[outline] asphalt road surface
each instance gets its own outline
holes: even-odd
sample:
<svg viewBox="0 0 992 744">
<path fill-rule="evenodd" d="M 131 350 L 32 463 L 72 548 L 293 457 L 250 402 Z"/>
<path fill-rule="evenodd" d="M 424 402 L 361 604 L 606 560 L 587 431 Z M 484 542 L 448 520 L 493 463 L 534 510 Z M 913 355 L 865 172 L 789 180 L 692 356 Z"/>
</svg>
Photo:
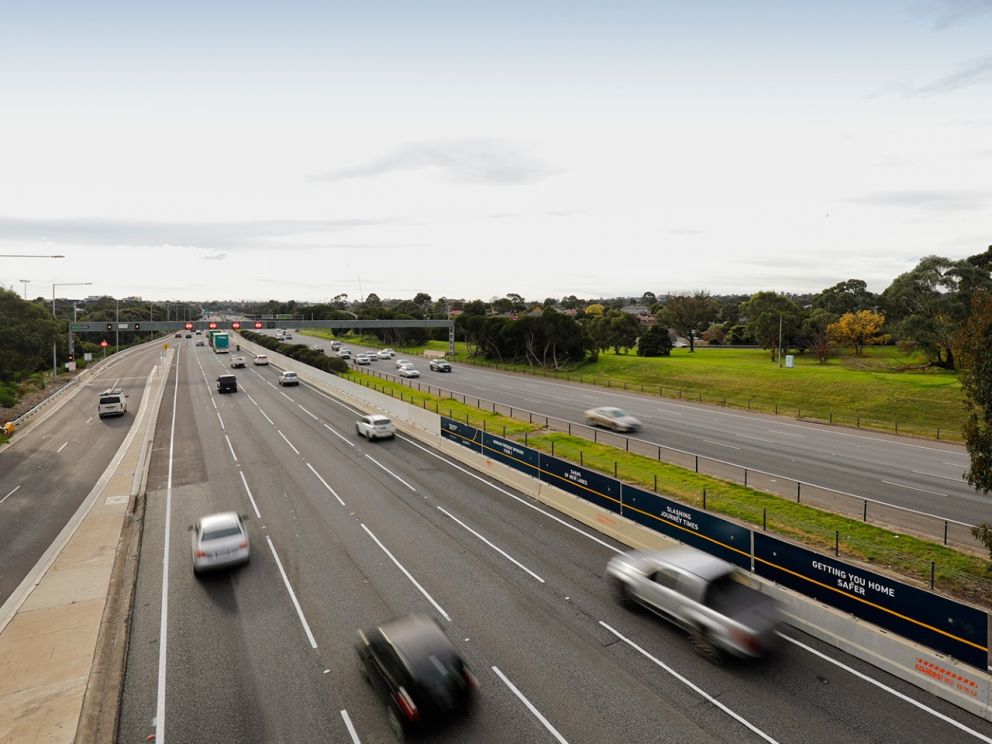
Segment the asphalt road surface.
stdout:
<svg viewBox="0 0 992 744">
<path fill-rule="evenodd" d="M 431 372 L 427 360 L 416 356 L 412 360 L 422 376 L 417 380 L 405 380 L 406 384 L 438 387 L 584 425 L 583 410 L 604 405 L 621 407 L 641 420 L 644 428 L 633 436 L 649 442 L 802 482 L 811 486 L 819 486 L 974 525 L 990 519 L 990 499 L 977 493 L 962 477 L 970 462 L 964 446 L 802 422 L 786 417 L 736 411 L 634 393 L 503 372 L 466 365 L 455 365 L 452 373 Z M 393 360 L 379 360 L 362 369 L 378 370 L 399 381 Z M 330 352 L 329 341 L 296 334 L 295 342 L 324 346 Z M 347 344 L 354 352 L 365 347 Z"/>
<path fill-rule="evenodd" d="M 0 456 L 0 567 L 0 606 L 4 603 L 60 532 L 99 479 L 116 453 L 136 417 L 148 377 L 159 358 L 159 344 L 150 344 L 113 357 L 83 385 L 83 389 L 48 418 L 15 438 L 11 447 Z M 100 391 L 116 386 L 122 387 L 129 394 L 125 416 L 100 419 L 97 414 L 97 398 Z"/>
<path fill-rule="evenodd" d="M 489 481 L 404 436 L 372 444 L 355 436 L 356 411 L 308 386 L 279 388 L 274 366 L 237 370 L 240 392 L 220 396 L 213 382 L 230 358 L 186 342 L 179 349 L 160 413 L 148 485 L 146 515 L 118 741 L 197 742 L 391 742 L 384 710 L 361 677 L 353 647 L 356 631 L 414 611 L 437 618 L 480 680 L 480 703 L 473 714 L 435 737 L 446 742 L 824 742 L 992 741 L 992 725 L 788 628 L 778 653 L 761 663 L 712 665 L 694 654 L 682 633 L 650 615 L 614 605 L 603 581 L 605 562 L 622 546 L 526 497 Z M 192 574 L 188 525 L 202 514 L 232 509 L 249 514 L 253 556 L 249 566 L 196 580 Z"/>
</svg>

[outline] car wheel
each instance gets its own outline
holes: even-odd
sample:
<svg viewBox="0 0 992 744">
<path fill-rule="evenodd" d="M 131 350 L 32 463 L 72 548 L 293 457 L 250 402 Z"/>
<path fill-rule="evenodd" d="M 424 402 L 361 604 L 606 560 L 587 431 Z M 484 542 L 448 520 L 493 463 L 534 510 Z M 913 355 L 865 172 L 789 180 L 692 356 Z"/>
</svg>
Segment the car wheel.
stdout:
<svg viewBox="0 0 992 744">
<path fill-rule="evenodd" d="M 633 601 L 626 583 L 618 579 L 612 578 L 608 582 L 611 594 L 616 602 L 621 605 L 628 606 L 633 606 Z"/>
<path fill-rule="evenodd" d="M 359 659 L 360 663 L 360 673 L 363 679 L 367 684 L 371 685 L 371 680 L 367 664 L 364 659 L 360 655 Z"/>
<path fill-rule="evenodd" d="M 396 740 L 401 742 L 405 740 L 405 733 L 402 722 L 400 719 L 394 706 L 386 704 L 387 718 L 390 728 L 396 738 Z"/>
<path fill-rule="evenodd" d="M 695 651 L 703 658 L 713 663 L 719 663 L 722 659 L 722 654 L 719 648 L 715 645 L 707 631 L 698 627 L 693 627 L 690 631 L 690 641 Z"/>
</svg>

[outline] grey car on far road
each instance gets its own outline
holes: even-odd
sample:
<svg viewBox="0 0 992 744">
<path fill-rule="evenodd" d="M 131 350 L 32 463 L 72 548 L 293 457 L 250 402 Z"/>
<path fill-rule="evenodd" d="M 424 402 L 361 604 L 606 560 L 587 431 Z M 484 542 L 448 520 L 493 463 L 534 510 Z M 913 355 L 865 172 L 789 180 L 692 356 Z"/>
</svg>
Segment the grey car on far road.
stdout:
<svg viewBox="0 0 992 744">
<path fill-rule="evenodd" d="M 636 431 L 641 428 L 641 423 L 638 419 L 619 408 L 615 407 L 604 406 L 586 410 L 584 414 L 586 423 L 591 426 L 605 427 L 617 432 L 627 432 Z"/>
</svg>

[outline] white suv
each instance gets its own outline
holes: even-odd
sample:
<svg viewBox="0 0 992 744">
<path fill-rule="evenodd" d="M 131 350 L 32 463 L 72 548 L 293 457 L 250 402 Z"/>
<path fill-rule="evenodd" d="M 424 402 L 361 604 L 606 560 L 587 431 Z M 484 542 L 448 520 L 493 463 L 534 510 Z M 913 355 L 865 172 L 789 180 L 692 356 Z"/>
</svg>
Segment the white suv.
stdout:
<svg viewBox="0 0 992 744">
<path fill-rule="evenodd" d="M 100 419 L 106 416 L 125 415 L 126 411 L 126 402 L 127 396 L 122 389 L 117 388 L 113 389 L 108 389 L 100 393 L 98 404 L 98 412 Z"/>
<path fill-rule="evenodd" d="M 391 438 L 395 437 L 395 428 L 393 423 L 387 416 L 377 415 L 365 415 L 359 418 L 356 423 L 356 431 L 359 436 L 365 436 L 370 442 L 380 438 Z"/>
</svg>

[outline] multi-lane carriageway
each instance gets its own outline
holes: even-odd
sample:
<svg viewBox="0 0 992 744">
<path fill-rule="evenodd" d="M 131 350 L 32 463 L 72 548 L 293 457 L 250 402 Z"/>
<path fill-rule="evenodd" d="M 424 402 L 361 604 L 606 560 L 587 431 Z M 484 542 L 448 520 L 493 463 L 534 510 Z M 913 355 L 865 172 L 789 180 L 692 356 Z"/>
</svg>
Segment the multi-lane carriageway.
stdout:
<svg viewBox="0 0 992 744">
<path fill-rule="evenodd" d="M 157 423 L 118 742 L 136 742 L 155 734 L 157 742 L 383 742 L 391 739 L 384 712 L 360 676 L 353 649 L 356 630 L 414 611 L 436 617 L 480 678 L 480 702 L 473 715 L 438 736 L 451 742 L 949 742 L 992 741 L 992 725 L 789 628 L 783 633 L 780 652 L 762 663 L 713 665 L 696 656 L 680 632 L 647 614 L 616 607 L 603 584 L 607 558 L 625 547 L 400 435 L 395 441 L 368 444 L 354 435 L 355 409 L 311 387 L 279 389 L 274 367 L 238 370 L 239 393 L 217 396 L 214 381 L 229 359 L 186 341 L 178 349 Z M 202 514 L 229 508 L 249 513 L 253 558 L 245 569 L 196 580 L 192 574 L 187 526 Z"/>
</svg>

